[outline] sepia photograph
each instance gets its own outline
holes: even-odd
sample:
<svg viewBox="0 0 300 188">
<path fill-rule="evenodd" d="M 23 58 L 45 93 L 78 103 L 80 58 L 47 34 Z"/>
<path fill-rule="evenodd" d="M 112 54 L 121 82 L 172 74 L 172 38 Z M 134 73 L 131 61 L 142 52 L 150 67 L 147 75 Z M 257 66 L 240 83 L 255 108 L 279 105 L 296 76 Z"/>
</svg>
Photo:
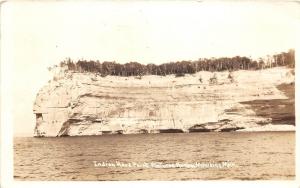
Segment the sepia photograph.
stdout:
<svg viewBox="0 0 300 188">
<path fill-rule="evenodd" d="M 294 182 L 296 178 L 296 133 L 295 92 L 297 44 L 300 4 L 296 1 L 109 1 L 19 1 L 1 3 L 1 116 L 1 135 L 12 140 L 10 146 L 1 141 L 1 148 L 11 148 L 12 155 L 1 155 L 2 175 L 9 166 L 4 157 L 11 156 L 12 181 L 162 181 L 252 181 L 265 180 Z M 11 129 L 11 136 L 3 127 Z"/>
</svg>

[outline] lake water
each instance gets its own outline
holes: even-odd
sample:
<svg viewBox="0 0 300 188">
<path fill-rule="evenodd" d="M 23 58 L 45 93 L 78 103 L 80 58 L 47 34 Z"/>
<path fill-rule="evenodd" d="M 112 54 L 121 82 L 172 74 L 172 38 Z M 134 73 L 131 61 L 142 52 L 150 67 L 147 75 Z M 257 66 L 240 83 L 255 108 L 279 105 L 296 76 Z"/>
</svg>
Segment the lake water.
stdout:
<svg viewBox="0 0 300 188">
<path fill-rule="evenodd" d="M 79 137 L 39 138 L 14 138 L 14 179 L 19 180 L 214 180 L 218 179 L 241 180 L 279 180 L 295 178 L 295 132 L 254 132 L 250 133 L 242 132 L 216 132 L 212 133 L 177 133 L 155 134 L 93 136 Z"/>
</svg>

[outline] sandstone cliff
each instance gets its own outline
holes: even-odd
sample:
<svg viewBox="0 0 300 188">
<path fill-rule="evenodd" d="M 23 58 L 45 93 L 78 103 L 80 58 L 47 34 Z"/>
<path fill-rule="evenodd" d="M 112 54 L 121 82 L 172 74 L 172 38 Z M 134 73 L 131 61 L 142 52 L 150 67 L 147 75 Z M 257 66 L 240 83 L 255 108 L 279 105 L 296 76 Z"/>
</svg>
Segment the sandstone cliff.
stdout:
<svg viewBox="0 0 300 188">
<path fill-rule="evenodd" d="M 294 83 L 294 76 L 289 68 L 281 67 L 255 71 L 242 70 L 233 72 L 200 72 L 182 77 L 175 77 L 174 75 L 162 76 L 149 75 L 141 78 L 135 77 L 124 77 L 110 76 L 102 77 L 96 74 L 88 73 L 61 72 L 38 92 L 33 108 L 36 120 L 35 136 L 62 136 L 87 135 L 145 133 L 174 132 L 228 131 L 239 130 L 255 130 L 294 129 L 294 125 L 273 125 L 271 118 L 257 116 L 248 104 L 241 102 L 256 100 L 284 99 L 288 98 L 276 86 L 283 83 Z"/>
</svg>

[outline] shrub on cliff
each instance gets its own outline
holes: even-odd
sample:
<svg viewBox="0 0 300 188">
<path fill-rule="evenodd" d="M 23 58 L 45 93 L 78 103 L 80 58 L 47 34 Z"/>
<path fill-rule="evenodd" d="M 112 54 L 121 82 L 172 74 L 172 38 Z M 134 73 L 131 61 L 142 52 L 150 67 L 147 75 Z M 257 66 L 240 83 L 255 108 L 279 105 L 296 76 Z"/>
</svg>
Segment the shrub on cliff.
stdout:
<svg viewBox="0 0 300 188">
<path fill-rule="evenodd" d="M 200 74 L 199 82 L 202 83 L 203 83 L 203 80 Z"/>
<path fill-rule="evenodd" d="M 217 84 L 218 83 L 217 78 L 217 76 L 215 72 L 213 75 L 209 80 L 209 84 L 214 85 L 212 84 Z"/>
</svg>

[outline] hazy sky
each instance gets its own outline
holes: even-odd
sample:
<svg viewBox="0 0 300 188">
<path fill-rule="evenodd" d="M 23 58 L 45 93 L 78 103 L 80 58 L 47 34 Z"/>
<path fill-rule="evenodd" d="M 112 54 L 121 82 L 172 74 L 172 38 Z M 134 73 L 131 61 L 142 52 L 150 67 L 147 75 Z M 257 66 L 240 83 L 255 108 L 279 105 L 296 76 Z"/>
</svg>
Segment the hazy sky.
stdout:
<svg viewBox="0 0 300 188">
<path fill-rule="evenodd" d="M 13 92 L 13 122 L 15 135 L 32 135 L 35 123 L 32 107 L 37 92 L 50 78 L 47 67 L 56 64 L 68 56 L 74 59 L 114 60 L 121 63 L 132 61 L 137 61 L 141 63 L 161 63 L 180 60 L 195 60 L 201 57 L 235 56 L 236 55 L 258 57 L 295 48 L 296 26 L 300 18 L 298 4 L 274 2 L 265 3 L 235 2 L 199 2 L 195 1 L 181 2 L 137 2 L 133 1 L 119 2 L 106 2 L 74 3 L 59 2 L 53 3 L 7 3 L 3 6 L 1 19 L 6 20 L 7 25 L 3 25 L 4 31 L 9 33 L 9 39 L 12 51 L 13 61 L 13 71 L 10 75 Z"/>
</svg>

